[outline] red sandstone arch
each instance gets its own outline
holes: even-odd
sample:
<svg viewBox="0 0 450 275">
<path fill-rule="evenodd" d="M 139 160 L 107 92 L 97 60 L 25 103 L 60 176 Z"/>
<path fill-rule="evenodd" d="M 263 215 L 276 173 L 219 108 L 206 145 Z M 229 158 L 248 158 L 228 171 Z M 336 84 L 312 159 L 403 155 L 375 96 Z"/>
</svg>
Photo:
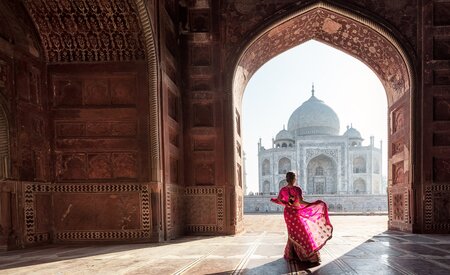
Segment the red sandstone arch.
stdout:
<svg viewBox="0 0 450 275">
<path fill-rule="evenodd" d="M 232 91 L 230 105 L 232 114 L 241 112 L 243 93 L 246 85 L 251 77 L 262 65 L 275 56 L 291 48 L 309 40 L 314 39 L 338 49 L 360 60 L 373 70 L 380 80 L 385 88 L 388 101 L 389 116 L 388 131 L 388 182 L 389 220 L 389 229 L 412 231 L 412 211 L 414 204 L 412 193 L 413 184 L 412 169 L 413 149 L 412 108 L 414 85 L 412 70 L 407 54 L 394 37 L 382 27 L 350 11 L 319 2 L 299 10 L 272 24 L 262 31 L 247 44 L 236 63 L 232 83 Z M 236 125 L 233 123 L 234 132 L 227 137 L 230 144 L 235 144 L 237 140 L 242 144 L 240 135 L 236 132 Z M 393 176 L 393 171 L 397 171 L 402 168 L 403 177 Z M 242 160 L 238 156 L 228 157 L 239 164 Z M 238 176 L 234 170 L 235 182 Z M 229 150 L 230 154 L 236 150 Z"/>
</svg>

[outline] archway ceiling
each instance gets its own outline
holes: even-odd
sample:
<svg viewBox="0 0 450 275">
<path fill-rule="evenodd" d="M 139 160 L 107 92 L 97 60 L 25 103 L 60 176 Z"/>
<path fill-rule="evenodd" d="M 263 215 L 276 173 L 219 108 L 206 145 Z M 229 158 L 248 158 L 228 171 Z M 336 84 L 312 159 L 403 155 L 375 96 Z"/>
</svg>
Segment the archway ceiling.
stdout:
<svg viewBox="0 0 450 275">
<path fill-rule="evenodd" d="M 242 76 L 238 75 L 236 79 L 247 82 L 256 70 L 269 60 L 279 54 L 310 39 L 314 39 L 327 44 L 345 52 L 359 59 L 371 68 L 379 78 L 386 90 L 389 104 L 390 105 L 410 90 L 410 76 L 404 59 L 395 46 L 389 40 L 374 29 L 353 19 L 323 8 L 316 8 L 281 23 L 270 29 L 257 38 L 246 50 L 239 61 L 237 73 L 246 74 Z"/>
<path fill-rule="evenodd" d="M 45 53 L 47 61 L 52 63 L 69 62 L 93 62 L 145 60 L 144 44 L 142 40 L 142 32 L 137 11 L 134 2 L 130 0 L 115 1 L 109 0 L 25 0 L 24 3 L 39 33 Z"/>
</svg>

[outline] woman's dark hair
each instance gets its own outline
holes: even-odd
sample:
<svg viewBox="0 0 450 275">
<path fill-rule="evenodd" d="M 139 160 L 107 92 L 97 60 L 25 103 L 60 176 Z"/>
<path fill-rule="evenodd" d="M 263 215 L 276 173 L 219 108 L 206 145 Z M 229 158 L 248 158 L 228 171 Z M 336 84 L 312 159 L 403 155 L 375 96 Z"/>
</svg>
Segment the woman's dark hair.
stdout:
<svg viewBox="0 0 450 275">
<path fill-rule="evenodd" d="M 287 172 L 286 176 L 286 180 L 288 183 L 292 183 L 296 177 L 296 174 L 293 172 Z"/>
</svg>

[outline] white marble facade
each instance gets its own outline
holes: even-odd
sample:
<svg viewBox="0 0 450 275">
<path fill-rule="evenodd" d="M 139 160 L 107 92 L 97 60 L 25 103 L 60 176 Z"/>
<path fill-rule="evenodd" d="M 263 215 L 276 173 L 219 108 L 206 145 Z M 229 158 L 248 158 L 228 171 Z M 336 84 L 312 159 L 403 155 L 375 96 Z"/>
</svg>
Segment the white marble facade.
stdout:
<svg viewBox="0 0 450 275">
<path fill-rule="evenodd" d="M 315 96 L 313 87 L 312 96 L 293 112 L 288 122 L 288 127 L 280 131 L 272 141 L 272 148 L 264 148 L 260 140 L 258 144 L 259 176 L 259 194 L 263 195 L 276 194 L 285 183 L 285 172 L 292 171 L 298 175 L 298 182 L 306 195 L 332 195 L 353 196 L 364 195 L 367 200 L 367 195 L 381 195 L 386 194 L 386 186 L 382 179 L 382 156 L 381 141 L 379 148 L 374 145 L 374 137 L 370 137 L 370 143 L 366 146 L 362 146 L 363 139 L 360 133 L 353 126 L 348 126 L 344 134 L 340 135 L 340 123 L 337 114 L 327 105 Z M 378 206 L 373 208 L 378 210 Z M 383 206 L 383 210 L 387 207 Z"/>
</svg>

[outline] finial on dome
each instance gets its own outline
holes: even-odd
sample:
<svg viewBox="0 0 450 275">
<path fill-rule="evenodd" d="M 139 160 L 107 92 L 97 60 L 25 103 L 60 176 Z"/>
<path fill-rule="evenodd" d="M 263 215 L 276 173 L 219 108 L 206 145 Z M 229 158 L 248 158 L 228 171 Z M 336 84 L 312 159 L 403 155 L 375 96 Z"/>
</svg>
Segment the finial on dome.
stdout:
<svg viewBox="0 0 450 275">
<path fill-rule="evenodd" d="M 283 130 L 285 130 L 285 124 L 283 124 Z"/>
<path fill-rule="evenodd" d="M 312 96 L 314 96 L 314 91 L 315 93 L 314 88 L 314 83 L 312 83 L 312 89 L 311 93 L 312 91 Z"/>
</svg>

